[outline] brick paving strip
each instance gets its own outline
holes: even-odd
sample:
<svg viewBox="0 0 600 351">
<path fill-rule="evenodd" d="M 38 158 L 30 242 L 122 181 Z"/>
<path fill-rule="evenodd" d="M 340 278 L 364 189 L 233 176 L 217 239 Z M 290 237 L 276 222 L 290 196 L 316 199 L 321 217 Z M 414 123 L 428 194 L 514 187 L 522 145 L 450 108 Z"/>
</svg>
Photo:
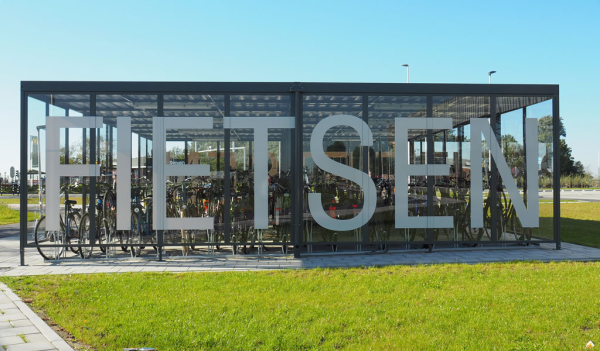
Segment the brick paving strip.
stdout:
<svg viewBox="0 0 600 351">
<path fill-rule="evenodd" d="M 5 285 L 0 282 L 0 347 L 7 351 L 20 350 L 18 351 L 59 350 L 73 350 L 66 342 L 35 313 L 15 294 Z"/>
</svg>

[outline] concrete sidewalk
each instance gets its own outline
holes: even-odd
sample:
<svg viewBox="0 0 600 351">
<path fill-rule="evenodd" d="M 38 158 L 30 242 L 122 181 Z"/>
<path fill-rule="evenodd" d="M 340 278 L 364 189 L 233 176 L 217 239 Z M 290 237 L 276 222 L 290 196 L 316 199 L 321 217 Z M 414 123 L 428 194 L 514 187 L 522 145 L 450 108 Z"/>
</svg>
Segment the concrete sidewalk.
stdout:
<svg viewBox="0 0 600 351">
<path fill-rule="evenodd" d="M 151 258 L 129 259 L 94 259 L 90 260 L 70 259 L 48 262 L 43 260 L 36 249 L 26 249 L 26 266 L 20 266 L 18 225 L 0 226 L 0 276 L 23 276 L 27 275 L 144 272 L 242 271 L 346 267 L 406 265 L 450 263 L 464 263 L 471 264 L 493 262 L 524 261 L 600 261 L 600 249 L 591 248 L 567 243 L 562 244 L 563 250 L 555 250 L 555 244 L 541 244 L 537 246 L 486 248 L 471 248 L 447 250 L 435 250 L 431 254 L 426 250 L 414 250 L 390 253 L 336 254 L 307 256 L 297 259 L 290 256 L 225 256 L 221 255 L 205 256 L 172 257 L 161 261 Z M 0 284 L 0 309 L 5 313 L 0 315 L 0 345 L 6 345 L 6 350 L 70 350 L 71 348 L 24 303 L 5 286 Z M 25 338 L 20 337 L 23 333 Z"/>
<path fill-rule="evenodd" d="M 20 266 L 18 235 L 6 235 L 18 233 L 18 225 L 0 226 L 0 276 L 11 276 L 57 274 L 73 274 L 162 271 L 178 272 L 197 271 L 240 271 L 282 269 L 291 269 L 375 266 L 457 263 L 473 264 L 477 263 L 519 261 L 600 261 L 600 249 L 592 248 L 566 243 L 562 244 L 562 250 L 555 250 L 555 244 L 544 244 L 528 246 L 512 246 L 492 248 L 466 248 L 447 250 L 434 250 L 431 254 L 426 250 L 415 250 L 385 253 L 337 254 L 327 254 L 307 256 L 297 259 L 290 255 L 263 256 L 249 255 L 208 255 L 172 256 L 161 261 L 157 260 L 154 255 L 143 258 L 129 258 L 95 259 L 85 260 L 73 258 L 56 261 L 44 261 L 36 249 L 26 249 L 25 266 Z"/>
<path fill-rule="evenodd" d="M 17 296 L 4 284 L 0 283 L 0 345 L 5 351 L 50 350 L 73 350 L 65 341 L 36 314 Z"/>
</svg>

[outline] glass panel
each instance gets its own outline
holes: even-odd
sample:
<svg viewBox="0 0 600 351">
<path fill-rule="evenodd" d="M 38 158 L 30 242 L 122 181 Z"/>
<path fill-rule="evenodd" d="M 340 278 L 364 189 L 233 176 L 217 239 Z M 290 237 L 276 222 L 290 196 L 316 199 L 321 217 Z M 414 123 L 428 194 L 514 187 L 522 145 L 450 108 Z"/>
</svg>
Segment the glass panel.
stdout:
<svg viewBox="0 0 600 351">
<path fill-rule="evenodd" d="M 365 185 L 352 182 L 335 174 L 327 172 L 315 164 L 310 147 L 311 136 L 316 125 L 324 119 L 332 115 L 345 114 L 357 117 L 362 119 L 362 96 L 316 95 L 305 95 L 303 102 L 303 159 L 305 192 L 304 205 L 304 242 L 351 242 L 362 241 L 361 227 L 349 231 L 325 229 L 314 220 L 315 211 L 320 210 L 327 216 L 338 219 L 348 219 L 356 217 L 361 211 L 363 206 L 363 194 L 362 189 Z M 358 133 L 352 128 L 346 125 L 340 125 L 329 129 L 325 134 L 322 142 L 322 146 L 326 156 L 341 164 L 357 169 L 365 171 L 363 167 L 363 154 L 365 150 L 361 145 Z M 308 196 L 312 193 L 319 193 L 321 197 L 321 207 L 316 209 L 308 208 Z M 321 250 L 332 252 L 338 250 L 338 245 L 332 244 L 321 246 L 316 246 L 308 244 L 307 248 L 309 252 Z M 367 153 L 374 159 L 376 151 L 371 147 Z"/>
<path fill-rule="evenodd" d="M 470 119 L 475 118 L 489 118 L 489 96 L 434 96 L 432 109 L 434 118 L 452 118 L 452 129 L 434 131 L 434 158 L 433 163 L 449 165 L 449 175 L 435 176 L 435 193 L 433 197 L 434 216 L 453 216 L 453 227 L 433 229 L 434 241 L 478 241 L 491 239 L 491 224 L 489 208 L 484 209 L 484 229 L 471 228 L 471 217 L 470 202 L 471 198 L 470 187 L 471 178 L 475 169 L 482 174 L 484 189 L 483 188 L 484 198 L 489 198 L 489 176 L 489 151 L 486 139 L 482 140 L 482 165 L 472 165 L 470 153 L 471 147 L 471 136 Z M 481 192 L 474 195 L 481 196 Z"/>
<path fill-rule="evenodd" d="M 260 253 L 264 250 L 272 250 L 276 252 L 287 252 L 287 248 L 291 241 L 291 201 L 290 192 L 291 182 L 290 178 L 291 164 L 291 136 L 294 129 L 274 128 L 268 128 L 267 155 L 261 154 L 255 149 L 254 137 L 254 130 L 247 128 L 232 128 L 231 133 L 231 214 L 232 220 L 231 241 L 237 244 L 232 247 L 240 253 Z M 288 117 L 292 115 L 290 95 L 232 95 L 230 100 L 231 106 L 230 111 L 232 117 Z M 264 229 L 255 228 L 255 186 L 254 163 L 260 157 L 267 157 L 268 171 L 268 201 L 263 206 L 267 206 L 268 228 Z"/>
<path fill-rule="evenodd" d="M 224 136 L 223 123 L 224 97 L 220 95 L 164 95 L 164 116 L 169 117 L 213 117 L 213 129 L 169 129 L 168 124 L 168 117 L 165 122 L 167 129 L 166 154 L 165 164 L 209 165 L 210 176 L 175 176 L 167 177 L 167 191 L 166 196 L 167 206 L 167 217 L 176 218 L 191 218 L 214 217 L 214 230 L 170 230 L 164 232 L 164 242 L 168 244 L 186 244 L 182 251 L 176 252 L 188 255 L 212 252 L 216 246 L 210 245 L 222 242 L 224 235 L 223 217 L 224 195 Z M 175 254 L 176 247 L 170 247 L 171 255 Z"/>
<path fill-rule="evenodd" d="M 424 177 L 412 176 L 407 185 L 407 179 L 395 179 L 395 150 L 396 146 L 395 133 L 395 119 L 407 117 L 422 117 L 426 115 L 427 101 L 426 96 L 370 96 L 368 100 L 369 125 L 374 137 L 374 151 L 369 163 L 369 168 L 377 190 L 377 209 L 368 224 L 369 236 L 370 241 L 378 243 L 389 241 L 422 241 L 426 239 L 426 229 L 395 228 L 395 198 L 396 192 L 401 191 L 407 192 L 408 200 L 408 216 L 421 216 L 426 215 L 426 187 L 423 189 Z M 410 164 L 419 164 L 425 162 L 426 148 L 425 130 L 409 130 L 408 155 Z"/>
<path fill-rule="evenodd" d="M 97 143 L 99 150 L 97 162 L 101 165 L 102 172 L 101 176 L 96 178 L 96 199 L 89 202 L 88 206 L 95 204 L 96 218 L 88 222 L 84 219 L 82 226 L 86 227 L 95 222 L 97 243 L 106 243 L 119 246 L 106 248 L 101 246 L 94 248 L 90 254 L 93 258 L 100 255 L 112 257 L 156 255 L 157 236 L 152 227 L 152 184 L 151 161 L 152 149 L 146 145 L 148 140 L 152 138 L 152 120 L 157 114 L 157 95 L 96 95 L 96 115 L 103 117 L 104 124 L 102 128 L 97 131 Z M 117 126 L 119 117 L 131 117 L 131 169 L 125 172 L 131 184 L 131 194 L 119 194 L 119 196 L 130 196 L 131 202 L 131 209 L 121 212 L 131 216 L 131 229 L 126 231 L 116 231 L 117 216 L 116 201 L 117 192 L 116 184 L 119 180 L 117 174 L 118 164 L 124 165 L 126 160 L 117 160 L 117 141 L 119 133 Z"/>
<path fill-rule="evenodd" d="M 59 209 L 59 221 L 61 230 L 54 232 L 46 231 L 46 174 L 48 167 L 46 160 L 46 116 L 63 116 L 72 117 L 84 115 L 89 115 L 90 99 L 88 95 L 52 94 L 36 94 L 28 96 L 28 130 L 29 140 L 27 153 L 28 163 L 27 174 L 20 177 L 22 186 L 27 186 L 28 197 L 36 206 L 28 206 L 29 218 L 34 220 L 27 223 L 28 243 L 43 246 L 40 250 L 47 259 L 79 257 L 79 249 L 75 247 L 69 248 L 68 244 L 78 245 L 79 241 L 78 234 L 79 219 L 82 213 L 82 177 L 61 177 L 58 184 L 60 196 L 57 202 L 52 201 L 51 205 Z M 89 149 L 89 130 L 81 128 L 59 128 L 59 164 L 90 164 L 89 155 L 86 151 Z M 65 206 L 65 200 L 75 201 L 77 204 Z M 60 248 L 46 247 L 49 245 L 66 245 Z"/>
<path fill-rule="evenodd" d="M 499 125 L 498 132 L 501 136 L 502 153 L 506 161 L 511 179 L 504 179 L 498 171 L 499 185 L 497 190 L 498 222 L 498 239 L 505 241 L 518 241 L 545 240 L 553 238 L 553 208 L 551 203 L 542 200 L 539 205 L 540 226 L 535 228 L 524 226 L 516 209 L 517 202 L 522 202 L 528 209 L 527 196 L 529 189 L 527 182 L 528 162 L 534 162 L 535 179 L 541 188 L 551 182 L 552 176 L 552 101 L 544 97 L 498 97 L 497 105 Z M 525 124 L 525 118 L 538 118 L 538 139 L 531 143 L 537 149 L 536 160 L 527 160 L 527 140 Z M 508 182 L 513 182 L 519 190 L 519 196 L 511 195 L 508 191 Z M 545 197 L 551 195 L 544 192 Z"/>
</svg>

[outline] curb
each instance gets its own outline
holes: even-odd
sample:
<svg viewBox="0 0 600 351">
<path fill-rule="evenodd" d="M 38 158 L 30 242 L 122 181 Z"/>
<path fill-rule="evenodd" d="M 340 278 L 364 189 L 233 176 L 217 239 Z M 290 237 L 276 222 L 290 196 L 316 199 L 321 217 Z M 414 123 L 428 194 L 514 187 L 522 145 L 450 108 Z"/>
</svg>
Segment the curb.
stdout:
<svg viewBox="0 0 600 351">
<path fill-rule="evenodd" d="M 48 340 L 51 343 L 60 351 L 74 351 L 54 330 L 50 327 L 36 314 L 30 309 L 28 305 L 21 300 L 17 295 L 13 293 L 11 289 L 3 283 L 0 283 L 0 287 L 9 298 L 21 311 L 32 323 Z"/>
</svg>

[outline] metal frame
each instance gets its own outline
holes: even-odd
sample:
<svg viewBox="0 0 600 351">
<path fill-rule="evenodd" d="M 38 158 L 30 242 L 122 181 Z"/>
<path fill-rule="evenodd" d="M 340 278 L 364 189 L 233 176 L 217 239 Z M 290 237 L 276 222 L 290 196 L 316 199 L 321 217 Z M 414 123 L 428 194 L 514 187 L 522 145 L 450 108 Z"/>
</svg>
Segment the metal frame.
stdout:
<svg viewBox="0 0 600 351">
<path fill-rule="evenodd" d="M 329 244 L 341 245 L 372 244 L 368 240 L 367 224 L 362 229 L 362 241 L 329 243 L 323 242 L 303 242 L 303 189 L 302 180 L 303 174 L 302 159 L 303 147 L 303 96 L 311 94 L 351 95 L 362 96 L 362 117 L 368 124 L 368 97 L 374 95 L 427 96 L 427 112 L 432 115 L 432 97 L 445 95 L 458 96 L 490 96 L 490 115 L 494 120 L 496 113 L 496 98 L 504 96 L 517 97 L 531 96 L 552 98 L 553 127 L 553 150 L 554 240 L 534 242 L 552 242 L 560 249 L 560 228 L 559 153 L 558 149 L 559 141 L 558 129 L 559 123 L 559 85 L 463 84 L 424 84 L 368 83 L 295 83 L 281 82 L 276 83 L 216 82 L 70 82 L 24 81 L 21 85 L 21 157 L 20 170 L 21 174 L 27 174 L 27 165 L 28 95 L 33 94 L 68 94 L 89 95 L 89 107 L 90 115 L 96 115 L 96 95 L 105 94 L 149 94 L 157 96 L 157 114 L 163 116 L 164 94 L 211 94 L 224 96 L 225 116 L 231 116 L 230 95 L 235 94 L 290 94 L 291 108 L 296 118 L 296 127 L 292 135 L 292 166 L 295 171 L 291 174 L 292 192 L 292 216 L 290 245 L 294 246 L 294 256 L 299 258 L 302 244 L 324 245 Z M 21 187 L 20 244 L 21 265 L 25 264 L 24 256 L 25 248 L 36 248 L 34 244 L 27 244 L 27 187 Z M 410 242 L 409 245 L 424 244 L 431 251 L 435 244 L 455 244 L 464 242 L 448 241 L 433 241 L 433 231 L 429 227 L 426 241 Z M 224 130 L 224 172 L 230 171 L 230 131 Z M 225 237 L 225 244 L 229 244 L 231 231 L 229 211 L 224 211 Z M 433 132 L 429 131 L 427 137 L 427 160 L 433 159 Z M 497 240 L 498 234 L 494 224 L 492 231 L 493 241 L 476 243 L 480 246 L 502 244 Z M 225 176 L 225 206 L 230 205 L 230 181 Z M 159 232 L 159 259 L 162 259 L 162 246 L 181 246 L 181 244 L 164 244 L 163 237 Z M 428 181 L 428 198 L 432 197 L 433 181 Z M 363 171 L 368 169 L 367 152 L 363 159 Z M 90 159 L 96 159 L 96 148 L 90 148 Z M 427 213 L 433 215 L 432 201 L 428 201 Z M 96 133 L 90 133 L 90 142 L 94 144 Z M 95 197 L 95 189 L 93 185 L 89 196 Z M 403 242 L 387 242 L 387 244 L 408 244 Z M 493 209 L 492 224 L 496 214 Z M 91 179 L 91 185 L 95 184 L 95 179 Z M 94 206 L 89 214 L 93 216 Z M 91 237 L 95 237 L 94 228 Z"/>
</svg>

